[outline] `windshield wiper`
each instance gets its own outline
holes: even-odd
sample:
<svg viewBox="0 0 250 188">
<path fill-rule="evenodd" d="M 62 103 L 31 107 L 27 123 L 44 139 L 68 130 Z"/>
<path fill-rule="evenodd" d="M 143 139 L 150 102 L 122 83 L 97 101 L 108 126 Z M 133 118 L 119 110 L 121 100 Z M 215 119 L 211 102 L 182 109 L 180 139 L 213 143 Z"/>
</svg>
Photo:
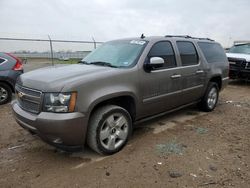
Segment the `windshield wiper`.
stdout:
<svg viewBox="0 0 250 188">
<path fill-rule="evenodd" d="M 119 68 L 116 66 L 111 64 L 111 63 L 100 61 L 94 61 L 96 62 L 91 62 L 88 64 L 98 65 L 102 66 L 106 66 L 115 68 Z"/>
<path fill-rule="evenodd" d="M 78 60 L 78 64 L 88 64 L 88 65 L 90 64 L 86 61 L 80 60 L 79 62 Z"/>
</svg>

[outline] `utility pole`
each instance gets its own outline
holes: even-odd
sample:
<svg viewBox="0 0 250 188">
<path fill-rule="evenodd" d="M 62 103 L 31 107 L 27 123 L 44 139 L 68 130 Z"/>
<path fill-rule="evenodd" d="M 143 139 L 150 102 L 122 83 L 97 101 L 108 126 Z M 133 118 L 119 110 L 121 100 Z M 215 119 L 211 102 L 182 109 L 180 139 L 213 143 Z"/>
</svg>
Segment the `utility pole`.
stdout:
<svg viewBox="0 0 250 188">
<path fill-rule="evenodd" d="M 52 41 L 49 35 L 48 36 L 50 44 L 51 58 L 52 66 L 54 66 L 54 61 L 53 52 Z"/>
<path fill-rule="evenodd" d="M 96 49 L 96 42 L 93 36 L 92 39 L 94 43 L 94 49 Z"/>
</svg>

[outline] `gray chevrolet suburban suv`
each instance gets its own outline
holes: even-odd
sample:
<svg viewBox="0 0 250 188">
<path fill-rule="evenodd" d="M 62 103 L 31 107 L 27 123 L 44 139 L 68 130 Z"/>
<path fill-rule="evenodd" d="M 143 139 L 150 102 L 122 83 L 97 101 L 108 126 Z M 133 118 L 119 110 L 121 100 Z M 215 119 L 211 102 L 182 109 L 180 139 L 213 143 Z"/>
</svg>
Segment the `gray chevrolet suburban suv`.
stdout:
<svg viewBox="0 0 250 188">
<path fill-rule="evenodd" d="M 134 126 L 139 122 L 197 103 L 205 111 L 212 111 L 217 104 L 219 93 L 226 85 L 228 81 L 229 64 L 224 51 L 220 44 L 209 39 L 195 38 L 187 36 L 143 37 L 116 40 L 105 43 L 87 56 L 77 64 L 71 65 L 47 67 L 23 74 L 19 78 L 16 85 L 16 100 L 11 103 L 16 121 L 24 128 L 35 134 L 48 143 L 65 150 L 83 148 L 86 142 L 93 150 L 101 154 L 112 154 L 118 152 L 126 144 Z"/>
</svg>

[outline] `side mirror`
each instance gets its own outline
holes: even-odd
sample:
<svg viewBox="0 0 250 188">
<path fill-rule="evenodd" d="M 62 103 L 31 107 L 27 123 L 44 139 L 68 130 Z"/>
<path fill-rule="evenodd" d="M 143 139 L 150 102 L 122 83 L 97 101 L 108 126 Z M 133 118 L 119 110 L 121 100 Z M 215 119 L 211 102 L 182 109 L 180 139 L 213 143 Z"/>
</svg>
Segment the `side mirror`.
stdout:
<svg viewBox="0 0 250 188">
<path fill-rule="evenodd" d="M 144 64 L 144 68 L 146 72 L 149 72 L 155 69 L 162 67 L 164 64 L 164 59 L 160 57 L 151 57 L 149 61 L 149 63 Z"/>
<path fill-rule="evenodd" d="M 149 64 L 153 67 L 154 66 L 158 66 L 156 67 L 161 66 L 164 64 L 164 59 L 160 57 L 151 57 L 150 59 L 150 63 Z"/>
</svg>

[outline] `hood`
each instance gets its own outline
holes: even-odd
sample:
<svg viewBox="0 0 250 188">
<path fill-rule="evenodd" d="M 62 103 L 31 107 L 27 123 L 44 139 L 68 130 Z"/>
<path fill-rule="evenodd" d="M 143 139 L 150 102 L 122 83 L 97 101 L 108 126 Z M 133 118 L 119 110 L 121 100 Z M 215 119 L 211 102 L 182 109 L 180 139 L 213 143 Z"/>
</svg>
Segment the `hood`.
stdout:
<svg viewBox="0 0 250 188">
<path fill-rule="evenodd" d="M 115 68 L 105 67 L 101 66 L 89 65 L 80 64 L 77 64 L 73 65 L 57 66 L 52 66 L 44 68 L 39 69 L 22 74 L 19 78 L 17 82 L 19 84 L 29 88 L 35 89 L 46 92 L 60 92 L 66 84 L 69 84 L 70 82 L 85 81 L 98 77 L 102 74 L 108 73 L 114 71 Z"/>
<path fill-rule="evenodd" d="M 227 57 L 230 58 L 235 58 L 244 59 L 248 62 L 250 62 L 250 54 L 246 54 L 236 53 L 226 53 Z"/>
</svg>

